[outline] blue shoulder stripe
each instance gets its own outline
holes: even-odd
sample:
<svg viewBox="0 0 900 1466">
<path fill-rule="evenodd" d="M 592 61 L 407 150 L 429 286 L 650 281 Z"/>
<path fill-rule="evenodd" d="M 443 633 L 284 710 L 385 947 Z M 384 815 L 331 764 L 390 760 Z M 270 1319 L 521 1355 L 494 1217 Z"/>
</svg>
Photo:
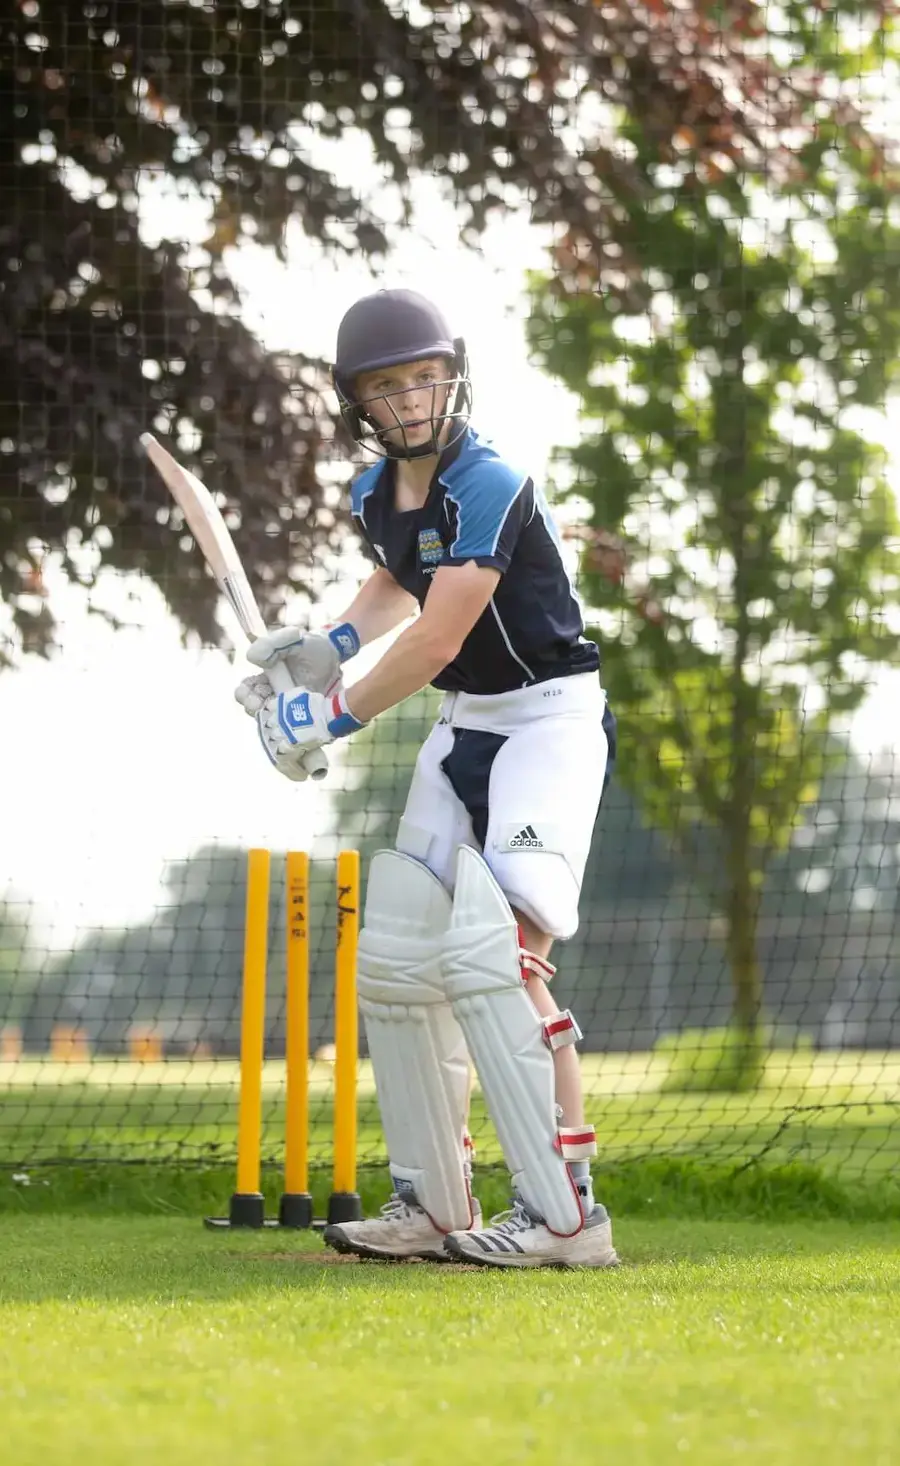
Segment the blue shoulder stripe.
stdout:
<svg viewBox="0 0 900 1466">
<path fill-rule="evenodd" d="M 492 447 L 475 439 L 465 449 L 442 476 L 448 498 L 457 508 L 457 535 L 450 549 L 451 556 L 461 558 L 487 557 L 494 554 L 511 508 L 522 491 L 530 482 L 529 477 L 505 462 Z"/>
</svg>

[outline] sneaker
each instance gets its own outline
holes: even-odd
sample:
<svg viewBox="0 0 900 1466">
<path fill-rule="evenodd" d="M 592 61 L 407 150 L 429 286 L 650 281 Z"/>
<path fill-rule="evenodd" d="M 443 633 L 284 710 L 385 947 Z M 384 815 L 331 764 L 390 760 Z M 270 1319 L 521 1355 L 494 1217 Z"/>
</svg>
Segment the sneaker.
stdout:
<svg viewBox="0 0 900 1466">
<path fill-rule="evenodd" d="M 392 1259 L 420 1258 L 445 1262 L 451 1260 L 443 1247 L 446 1234 L 435 1227 L 426 1213 L 416 1202 L 394 1194 L 381 1209 L 380 1216 L 362 1221 L 328 1225 L 323 1231 L 323 1240 L 337 1252 L 355 1254 L 361 1257 Z M 482 1227 L 481 1207 L 477 1200 L 473 1199 L 473 1232 L 477 1233 Z M 458 1235 L 469 1236 L 470 1231 Z"/>
<path fill-rule="evenodd" d="M 607 1268 L 618 1266 L 619 1260 L 612 1244 L 611 1221 L 604 1206 L 595 1205 L 582 1230 L 572 1237 L 558 1237 L 516 1197 L 510 1210 L 495 1217 L 487 1228 L 452 1232 L 444 1238 L 445 1251 L 453 1258 L 490 1266 L 511 1267 Z"/>
</svg>

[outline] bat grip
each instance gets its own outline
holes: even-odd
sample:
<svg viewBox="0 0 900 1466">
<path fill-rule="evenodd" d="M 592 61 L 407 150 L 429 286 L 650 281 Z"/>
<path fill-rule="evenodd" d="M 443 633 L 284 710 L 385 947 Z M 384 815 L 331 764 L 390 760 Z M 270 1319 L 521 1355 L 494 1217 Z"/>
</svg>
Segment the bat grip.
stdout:
<svg viewBox="0 0 900 1466">
<path fill-rule="evenodd" d="M 325 777 L 329 770 L 328 759 L 322 747 L 308 751 L 303 760 L 303 766 L 309 776 L 317 781 Z M 283 662 L 277 661 L 267 671 L 267 675 L 274 689 L 279 693 L 290 692 L 294 685 L 290 674 Z"/>
</svg>

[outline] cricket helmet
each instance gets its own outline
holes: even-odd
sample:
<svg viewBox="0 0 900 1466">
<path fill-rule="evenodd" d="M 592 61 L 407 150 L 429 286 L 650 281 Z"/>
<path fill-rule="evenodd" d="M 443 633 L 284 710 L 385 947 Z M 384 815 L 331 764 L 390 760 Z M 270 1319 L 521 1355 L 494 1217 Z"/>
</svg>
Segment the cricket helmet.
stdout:
<svg viewBox="0 0 900 1466">
<path fill-rule="evenodd" d="M 343 420 L 352 437 L 363 447 L 381 456 L 398 459 L 411 459 L 437 454 L 461 437 L 468 427 L 472 398 L 467 356 L 463 339 L 453 337 L 441 312 L 433 303 L 417 293 L 406 289 L 384 289 L 360 299 L 346 313 L 339 326 L 333 378 Z M 404 441 L 398 445 L 387 440 L 386 430 L 366 410 L 366 403 L 358 398 L 355 381 L 366 372 L 436 357 L 448 358 L 450 366 L 447 378 L 432 386 L 431 437 L 423 444 L 413 446 Z M 437 389 L 449 388 L 443 412 L 435 412 Z M 453 424 L 445 442 L 440 442 L 440 434 L 448 422 Z M 392 394 L 377 394 L 390 404 Z M 403 426 L 398 416 L 396 426 Z"/>
</svg>

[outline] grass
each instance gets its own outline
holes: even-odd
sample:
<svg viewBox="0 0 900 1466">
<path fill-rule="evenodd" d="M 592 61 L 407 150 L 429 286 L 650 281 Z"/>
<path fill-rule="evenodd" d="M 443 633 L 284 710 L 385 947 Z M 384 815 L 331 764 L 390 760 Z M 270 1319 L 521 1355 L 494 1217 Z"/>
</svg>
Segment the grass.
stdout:
<svg viewBox="0 0 900 1466">
<path fill-rule="evenodd" d="M 232 1186 L 238 1068 L 234 1063 L 6 1063 L 0 1072 L 0 1396 L 6 1457 L 22 1466 L 120 1466 L 187 1466 L 216 1459 L 248 1466 L 299 1450 L 321 1466 L 429 1466 L 481 1457 L 493 1465 L 615 1458 L 646 1466 L 686 1455 L 697 1466 L 744 1458 L 776 1466 L 806 1466 L 825 1457 L 880 1466 L 896 1460 L 895 1386 L 900 1349 L 900 1056 L 868 1054 L 772 1056 L 760 1089 L 745 1095 L 665 1093 L 666 1063 L 650 1055 L 587 1056 L 584 1073 L 601 1149 L 596 1189 L 613 1213 L 624 1266 L 616 1274 L 506 1274 L 420 1264 L 394 1267 L 333 1259 L 314 1234 L 209 1234 L 198 1218 L 224 1208 Z M 384 1199 L 387 1187 L 371 1074 L 360 1071 L 360 1187 L 368 1213 Z M 320 1214 L 327 1199 L 333 1069 L 311 1066 L 313 1186 Z M 507 1187 L 480 1103 L 475 1104 L 479 1194 L 489 1212 L 505 1205 Z M 275 1163 L 282 1153 L 284 1066 L 266 1065 L 264 1152 Z M 274 1212 L 281 1175 L 269 1164 L 263 1182 Z"/>
<path fill-rule="evenodd" d="M 661 1087 L 665 1093 L 751 1093 L 756 1091 L 765 1076 L 768 1056 L 767 1049 L 773 1046 L 765 1032 L 743 1033 L 734 1026 L 702 1030 L 687 1029 L 661 1039 L 655 1047 L 654 1054 L 668 1059 L 668 1070 Z"/>
<path fill-rule="evenodd" d="M 300 1452 L 322 1466 L 423 1466 L 481 1458 L 492 1466 L 613 1459 L 649 1466 L 683 1457 L 696 1466 L 741 1460 L 796 1466 L 828 1460 L 884 1466 L 896 1461 L 896 1382 L 900 1368 L 900 1238 L 895 1225 L 625 1220 L 616 1237 L 625 1264 L 616 1274 L 509 1274 L 417 1264 L 396 1267 L 324 1260 L 315 1239 L 267 1234 L 215 1236 L 179 1219 L 34 1217 L 1 1218 L 0 1372 L 5 1458 L 22 1466 L 125 1466 L 262 1463 Z"/>
<path fill-rule="evenodd" d="M 597 1127 L 600 1156 L 616 1166 L 647 1157 L 701 1158 L 711 1163 L 741 1165 L 764 1157 L 773 1166 L 801 1160 L 847 1182 L 879 1180 L 900 1173 L 900 1053 L 772 1054 L 759 1089 L 746 1094 L 666 1093 L 667 1061 L 651 1054 L 586 1055 L 583 1060 L 589 1115 Z M 238 1065 L 227 1060 L 141 1064 L 106 1060 L 69 1064 L 31 1058 L 0 1066 L 0 1159 L 25 1167 L 54 1159 L 226 1159 L 235 1153 Z M 311 1064 L 311 1158 L 322 1163 L 329 1157 L 333 1068 L 328 1063 Z M 270 1061 L 265 1070 L 264 1153 L 275 1161 L 280 1156 L 283 1133 L 284 1064 Z M 359 1152 L 362 1161 L 384 1157 L 370 1066 L 360 1067 Z M 500 1154 L 477 1095 L 472 1124 L 481 1162 L 495 1162 Z"/>
</svg>

